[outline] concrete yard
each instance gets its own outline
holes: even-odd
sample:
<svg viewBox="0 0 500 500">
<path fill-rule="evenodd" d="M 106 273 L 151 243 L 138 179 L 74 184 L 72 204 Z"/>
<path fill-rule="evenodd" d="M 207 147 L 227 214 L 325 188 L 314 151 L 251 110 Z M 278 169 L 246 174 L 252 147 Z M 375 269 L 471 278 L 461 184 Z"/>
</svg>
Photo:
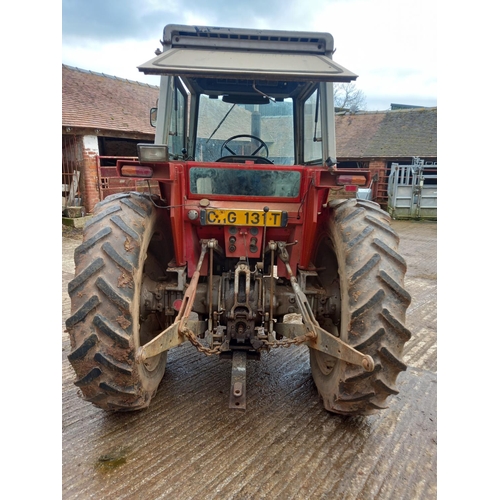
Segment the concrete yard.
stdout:
<svg viewBox="0 0 500 500">
<path fill-rule="evenodd" d="M 80 399 L 73 384 L 74 374 L 67 358 L 71 346 L 63 322 L 71 314 L 67 285 L 74 273 L 73 253 L 80 240 L 63 235 L 62 304 L 62 494 L 63 500 L 80 499 L 175 499 L 364 499 L 431 500 L 437 498 L 437 223 L 426 221 L 391 221 L 401 238 L 400 252 L 409 264 L 405 284 L 412 297 L 406 324 L 413 335 L 407 344 L 404 359 L 409 368 L 398 377 L 399 394 L 389 398 L 389 408 L 374 416 L 350 418 L 333 415 L 324 410 L 310 374 L 308 349 L 304 346 L 276 349 L 263 354 L 260 362 L 249 361 L 247 372 L 247 407 L 245 411 L 228 408 L 231 369 L 230 361 L 198 353 L 189 342 L 169 352 L 166 371 L 155 398 L 147 410 L 129 413 L 108 413 Z"/>
</svg>

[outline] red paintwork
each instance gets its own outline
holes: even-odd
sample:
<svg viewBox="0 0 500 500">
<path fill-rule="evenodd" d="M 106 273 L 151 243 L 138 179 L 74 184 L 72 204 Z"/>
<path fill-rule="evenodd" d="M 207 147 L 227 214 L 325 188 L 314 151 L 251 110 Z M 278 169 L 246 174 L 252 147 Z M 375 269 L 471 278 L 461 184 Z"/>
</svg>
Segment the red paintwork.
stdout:
<svg viewBox="0 0 500 500">
<path fill-rule="evenodd" d="M 215 238 L 228 257 L 237 256 L 243 252 L 251 237 L 257 237 L 258 252 L 252 254 L 247 252 L 249 258 L 262 258 L 263 228 L 259 228 L 258 235 L 250 235 L 248 228 L 239 228 L 237 238 L 235 252 L 229 253 L 229 239 L 230 235 L 228 226 L 201 225 L 199 217 L 193 221 L 188 218 L 188 212 L 193 209 L 199 211 L 204 208 L 199 201 L 209 198 L 211 208 L 244 209 L 262 209 L 265 205 L 271 210 L 282 210 L 288 212 L 288 226 L 281 228 L 266 227 L 265 241 L 284 241 L 297 244 L 287 247 L 292 270 L 309 267 L 318 235 L 323 229 L 328 219 L 328 210 L 324 210 L 330 188 L 338 185 L 336 179 L 341 174 L 364 174 L 369 184 L 369 174 L 367 170 L 339 170 L 318 166 L 291 166 L 224 163 L 220 162 L 206 163 L 187 161 L 171 161 L 163 163 L 143 164 L 154 168 L 152 180 L 158 181 L 162 198 L 170 208 L 170 218 L 176 262 L 177 266 L 187 265 L 188 276 L 192 277 L 200 255 L 200 239 Z M 247 169 L 299 170 L 302 174 L 299 196 L 295 198 L 281 198 L 249 196 L 207 195 L 191 194 L 188 187 L 189 171 L 191 167 Z M 278 259 L 278 274 L 283 277 L 287 276 L 285 265 Z M 120 159 L 117 163 L 118 176 L 123 165 L 139 164 Z M 207 258 L 200 272 L 202 276 L 207 275 Z"/>
</svg>

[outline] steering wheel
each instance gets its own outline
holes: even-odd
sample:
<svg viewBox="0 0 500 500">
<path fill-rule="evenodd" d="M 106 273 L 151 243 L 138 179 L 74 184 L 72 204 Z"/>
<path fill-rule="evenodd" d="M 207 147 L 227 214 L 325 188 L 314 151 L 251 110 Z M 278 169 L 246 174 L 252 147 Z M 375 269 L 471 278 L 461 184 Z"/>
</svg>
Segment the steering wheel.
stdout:
<svg viewBox="0 0 500 500">
<path fill-rule="evenodd" d="M 256 141 L 260 144 L 254 152 L 252 152 L 250 156 L 257 156 L 257 154 L 264 146 L 265 150 L 265 158 L 268 158 L 269 154 L 269 149 L 265 142 L 261 139 L 255 136 L 247 134 L 243 134 L 237 135 L 231 137 L 224 142 L 221 147 L 221 151 L 220 155 L 223 156 L 224 149 L 226 149 L 234 156 L 240 156 L 230 149 L 227 144 L 232 141 L 236 139 L 245 137 Z"/>
</svg>

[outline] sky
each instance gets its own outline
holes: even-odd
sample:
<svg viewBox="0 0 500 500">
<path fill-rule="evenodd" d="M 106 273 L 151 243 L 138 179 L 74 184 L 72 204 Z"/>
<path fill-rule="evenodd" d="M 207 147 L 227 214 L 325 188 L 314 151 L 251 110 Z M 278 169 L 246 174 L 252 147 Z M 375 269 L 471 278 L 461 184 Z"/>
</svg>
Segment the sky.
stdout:
<svg viewBox="0 0 500 500">
<path fill-rule="evenodd" d="M 367 110 L 387 110 L 392 103 L 428 106 L 437 106 L 437 13 L 436 0 L 317 0 L 313 2 L 294 0 L 253 0 L 246 2 L 235 0 L 105 0 L 62 0 L 62 63 L 80 68 L 158 86 L 160 77 L 143 75 L 136 67 L 154 57 L 166 24 L 190 24 L 210 26 L 328 32 L 333 35 L 335 50 L 333 60 L 359 75 L 355 85 L 366 95 Z"/>
</svg>

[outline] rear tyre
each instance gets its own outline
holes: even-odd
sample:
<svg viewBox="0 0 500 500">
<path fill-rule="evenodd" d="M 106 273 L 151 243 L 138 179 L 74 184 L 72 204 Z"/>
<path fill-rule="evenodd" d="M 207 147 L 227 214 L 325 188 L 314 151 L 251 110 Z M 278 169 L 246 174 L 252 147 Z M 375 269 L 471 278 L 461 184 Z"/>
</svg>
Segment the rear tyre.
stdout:
<svg viewBox="0 0 500 500">
<path fill-rule="evenodd" d="M 314 260 L 320 283 L 326 290 L 337 311 L 332 317 L 318 319 L 323 328 L 339 336 L 344 341 L 359 351 L 372 357 L 375 363 L 374 372 L 365 372 L 362 367 L 342 361 L 310 348 L 310 357 L 312 376 L 327 411 L 348 415 L 370 415 L 386 407 L 386 400 L 390 395 L 397 394 L 396 381 L 398 374 L 407 367 L 402 361 L 403 347 L 412 335 L 404 325 L 407 309 L 412 299 L 404 287 L 405 261 L 398 251 L 399 238 L 390 226 L 390 216 L 373 202 L 354 199 L 341 202 L 332 208 L 330 220 L 325 232 L 321 235 Z"/>
<path fill-rule="evenodd" d="M 164 374 L 166 359 L 166 352 L 148 361 L 148 365 L 136 363 L 135 358 L 138 348 L 145 344 L 164 328 L 164 318 L 157 314 L 146 314 L 143 305 L 149 294 L 143 288 L 144 280 L 156 280 L 167 267 L 170 255 L 168 250 L 170 238 L 161 219 L 162 215 L 150 199 L 137 193 L 124 193 L 110 196 L 96 206 L 94 216 L 84 229 L 83 243 L 75 251 L 76 276 L 68 285 L 72 315 L 66 320 L 72 351 L 68 357 L 77 377 L 75 383 L 82 398 L 106 410 L 137 410 L 148 406 Z"/>
</svg>

